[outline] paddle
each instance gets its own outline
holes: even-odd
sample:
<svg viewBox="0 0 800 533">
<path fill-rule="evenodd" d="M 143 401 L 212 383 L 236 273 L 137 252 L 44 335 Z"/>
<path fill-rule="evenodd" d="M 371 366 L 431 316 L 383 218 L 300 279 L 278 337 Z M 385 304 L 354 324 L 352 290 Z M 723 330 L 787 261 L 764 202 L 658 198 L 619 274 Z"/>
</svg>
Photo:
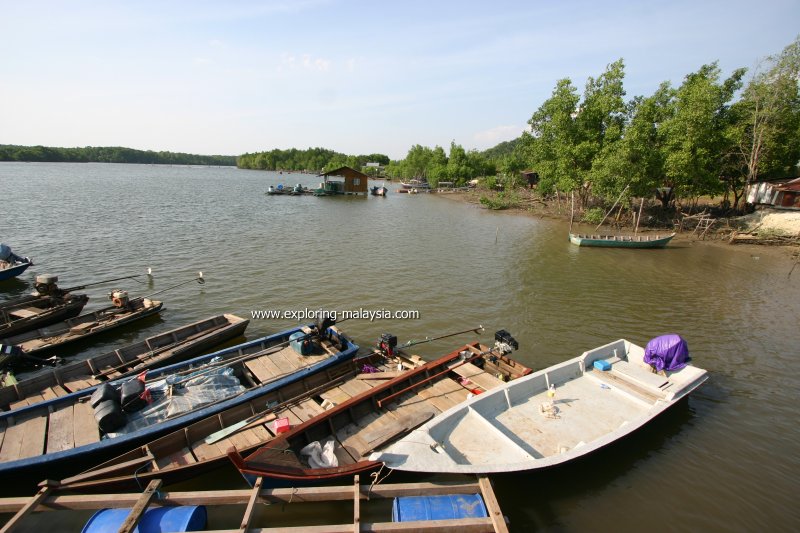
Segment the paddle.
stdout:
<svg viewBox="0 0 800 533">
<path fill-rule="evenodd" d="M 263 417 L 265 419 L 275 412 L 301 400 L 305 399 L 322 391 L 339 385 L 345 381 L 342 379 L 338 379 L 325 383 L 287 400 L 253 415 L 244 420 L 231 425 L 207 436 L 204 441 L 207 444 L 213 444 L 241 430 L 247 429 L 251 425 L 257 422 L 261 423 Z"/>
</svg>

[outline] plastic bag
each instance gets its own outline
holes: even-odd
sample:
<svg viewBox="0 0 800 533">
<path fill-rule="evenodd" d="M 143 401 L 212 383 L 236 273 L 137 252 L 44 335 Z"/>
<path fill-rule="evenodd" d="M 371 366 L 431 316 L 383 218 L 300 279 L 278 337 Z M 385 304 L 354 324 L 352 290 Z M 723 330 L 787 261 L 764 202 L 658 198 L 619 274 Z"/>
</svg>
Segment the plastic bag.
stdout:
<svg viewBox="0 0 800 533">
<path fill-rule="evenodd" d="M 323 446 L 317 441 L 312 442 L 301 449 L 299 454 L 308 456 L 308 464 L 313 468 L 332 468 L 338 466 L 338 460 L 334 452 L 334 439 L 328 439 Z"/>
</svg>

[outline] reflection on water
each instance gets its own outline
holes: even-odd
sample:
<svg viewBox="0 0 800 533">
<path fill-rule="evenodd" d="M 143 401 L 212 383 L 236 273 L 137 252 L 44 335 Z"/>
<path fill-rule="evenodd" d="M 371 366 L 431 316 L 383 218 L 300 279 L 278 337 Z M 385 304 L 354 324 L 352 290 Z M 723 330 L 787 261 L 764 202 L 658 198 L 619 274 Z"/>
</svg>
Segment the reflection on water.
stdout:
<svg viewBox="0 0 800 533">
<path fill-rule="evenodd" d="M 231 169 L 89 164 L 1 164 L 0 170 L 3 204 L 1 240 L 37 262 L 19 281 L 0 285 L 0 300 L 27 292 L 36 273 L 56 273 L 65 287 L 154 268 L 153 288 L 121 281 L 116 284 L 138 296 L 191 278 L 201 269 L 208 282 L 203 286 L 188 285 L 160 295 L 166 304 L 161 321 L 129 327 L 119 338 L 103 338 L 80 354 L 85 357 L 221 311 L 247 316 L 256 309 L 418 309 L 420 320 L 348 321 L 342 327 L 367 348 L 384 332 L 395 333 L 402 342 L 484 325 L 486 342 L 496 329 L 508 329 L 520 342 L 519 360 L 538 369 L 621 337 L 642 345 L 655 335 L 676 331 L 686 337 L 696 364 L 711 371 L 710 381 L 688 400 L 641 431 L 587 459 L 549 471 L 498 477 L 497 488 L 514 530 L 593 530 L 599 516 L 613 516 L 616 530 L 792 529 L 800 520 L 794 500 L 800 463 L 796 406 L 800 360 L 796 341 L 800 302 L 800 276 L 786 277 L 792 262 L 778 254 L 760 254 L 758 262 L 742 249 L 676 242 L 663 250 L 584 249 L 569 245 L 565 223 L 490 211 L 429 195 L 399 195 L 391 188 L 388 198 L 269 197 L 263 194 L 271 183 L 316 185 L 319 178 Z M 292 320 L 253 320 L 247 333 L 250 339 L 294 325 Z M 430 359 L 473 337 L 466 336 L 420 345 L 420 354 Z M 88 311 L 106 304 L 105 295 L 112 287 L 90 287 Z M 230 481 L 229 472 L 197 481 L 202 486 Z"/>
</svg>

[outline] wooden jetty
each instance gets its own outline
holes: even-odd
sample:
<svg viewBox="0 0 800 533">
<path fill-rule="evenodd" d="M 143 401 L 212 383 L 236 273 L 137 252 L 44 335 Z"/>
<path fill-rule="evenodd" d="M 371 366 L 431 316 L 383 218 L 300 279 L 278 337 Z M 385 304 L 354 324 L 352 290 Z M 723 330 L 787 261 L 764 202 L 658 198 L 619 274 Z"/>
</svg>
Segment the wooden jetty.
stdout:
<svg viewBox="0 0 800 533">
<path fill-rule="evenodd" d="M 199 505 L 224 508 L 231 505 L 246 506 L 240 520 L 225 529 L 207 530 L 216 533 L 300 533 L 344 533 L 376 531 L 387 532 L 400 531 L 435 532 L 458 531 L 462 533 L 481 532 L 506 533 L 508 528 L 489 478 L 480 475 L 475 481 L 378 484 L 362 484 L 357 474 L 351 485 L 321 487 L 263 488 L 261 477 L 252 489 L 196 491 L 162 491 L 160 479 L 151 481 L 144 492 L 90 495 L 63 494 L 57 481 L 41 482 L 39 491 L 32 497 L 0 498 L 0 513 L 15 513 L 3 526 L 2 533 L 10 533 L 24 527 L 34 513 L 71 510 L 131 509 L 118 531 L 128 533 L 133 531 L 148 508 L 170 506 Z M 480 494 L 486 508 L 487 517 L 420 520 L 407 522 L 369 521 L 365 517 L 376 515 L 371 508 L 390 498 L 417 496 L 463 495 Z M 352 506 L 352 522 L 320 525 L 317 517 L 310 513 L 305 515 L 316 518 L 316 525 L 266 526 L 266 522 L 276 524 L 276 514 L 297 506 L 301 512 L 305 505 L 316 502 L 349 502 Z M 272 510 L 269 506 L 276 503 L 284 504 Z"/>
</svg>

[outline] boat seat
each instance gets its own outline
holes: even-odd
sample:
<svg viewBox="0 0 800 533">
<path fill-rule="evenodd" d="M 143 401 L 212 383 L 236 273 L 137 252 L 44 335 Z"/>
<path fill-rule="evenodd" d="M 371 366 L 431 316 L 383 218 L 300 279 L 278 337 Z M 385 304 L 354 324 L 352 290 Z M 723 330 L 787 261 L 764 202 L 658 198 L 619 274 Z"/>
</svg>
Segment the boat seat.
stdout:
<svg viewBox="0 0 800 533">
<path fill-rule="evenodd" d="M 31 317 L 36 316 L 44 311 L 44 309 L 33 307 L 28 307 L 26 308 L 19 308 L 9 312 L 9 314 L 20 318 L 27 318 Z"/>
<path fill-rule="evenodd" d="M 74 326 L 70 328 L 69 332 L 73 334 L 83 334 L 87 332 L 97 324 L 93 322 L 88 322 Z"/>
</svg>

